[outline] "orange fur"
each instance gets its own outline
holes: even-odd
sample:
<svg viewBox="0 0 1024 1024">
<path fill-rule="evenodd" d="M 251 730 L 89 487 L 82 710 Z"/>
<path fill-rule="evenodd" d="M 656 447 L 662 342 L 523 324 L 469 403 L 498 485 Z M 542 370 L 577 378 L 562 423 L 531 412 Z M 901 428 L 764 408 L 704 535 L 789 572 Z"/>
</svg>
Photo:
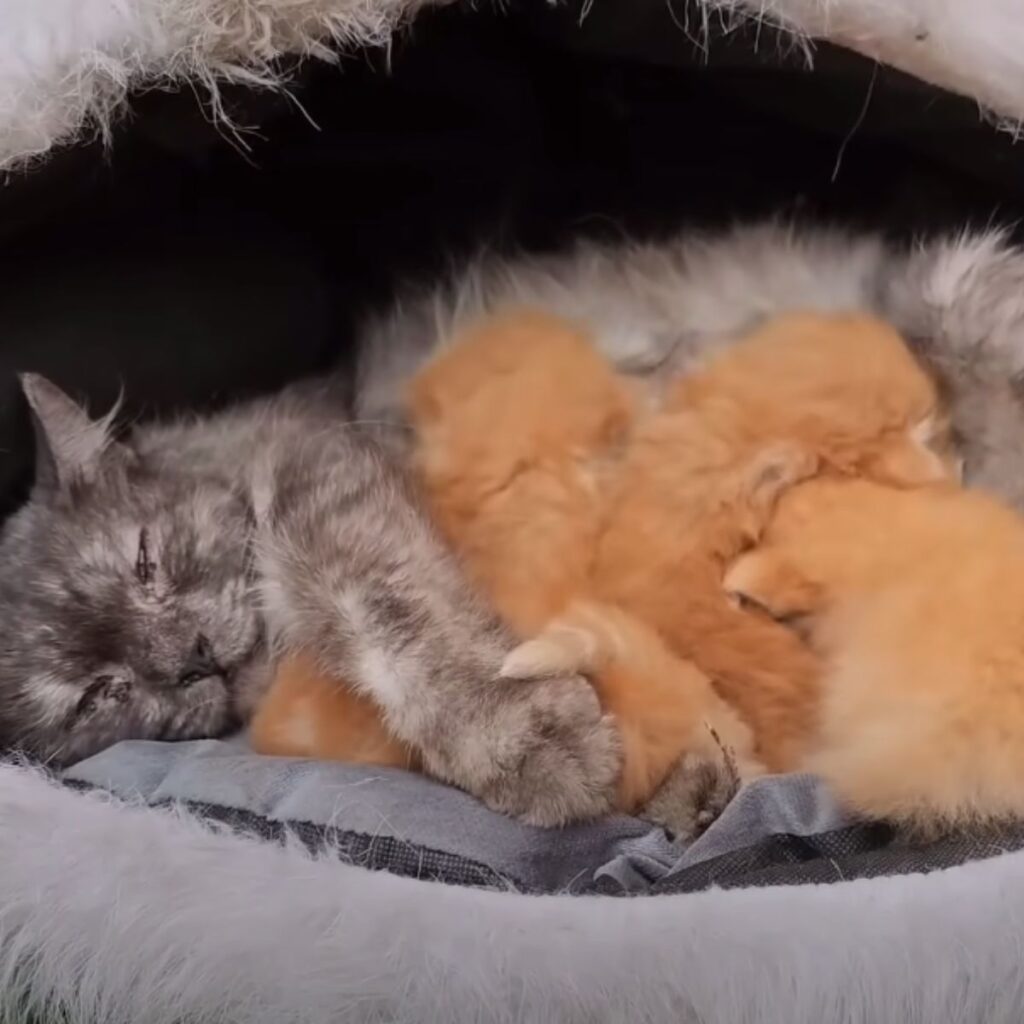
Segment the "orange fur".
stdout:
<svg viewBox="0 0 1024 1024">
<path fill-rule="evenodd" d="M 587 333 L 558 317 L 529 311 L 496 317 L 465 333 L 415 378 L 409 389 L 408 410 L 417 433 L 416 464 L 437 522 L 475 580 L 514 629 L 524 636 L 535 633 L 585 587 L 597 541 L 606 476 L 634 421 L 636 400 L 632 388 L 594 349 Z"/>
<path fill-rule="evenodd" d="M 709 678 L 691 662 L 677 656 L 654 629 L 628 612 L 607 603 L 578 599 L 537 638 L 518 647 L 505 662 L 502 674 L 511 679 L 532 677 L 560 668 L 567 672 L 583 671 L 591 677 L 605 709 L 614 715 L 621 731 L 623 766 L 617 802 L 624 811 L 642 808 L 685 752 L 706 760 L 719 761 L 725 749 L 734 759 L 744 779 L 761 773 L 761 766 L 751 757 L 754 744 L 751 730 L 713 690 Z"/>
<path fill-rule="evenodd" d="M 820 666 L 794 634 L 732 606 L 720 587 L 724 566 L 758 536 L 781 489 L 812 472 L 816 461 L 832 472 L 866 474 L 911 486 L 948 475 L 949 467 L 924 441 L 941 442 L 937 392 L 895 331 L 871 316 L 799 314 L 778 317 L 716 356 L 704 369 L 677 383 L 662 412 L 639 427 L 618 480 L 608 526 L 601 540 L 593 574 L 594 592 L 654 626 L 677 653 L 689 658 L 712 677 L 719 692 L 755 729 L 758 755 L 771 770 L 792 770 L 814 729 Z"/>
<path fill-rule="evenodd" d="M 419 439 L 417 465 L 439 525 L 499 612 L 524 637 L 538 632 L 574 598 L 588 592 L 592 561 L 598 546 L 609 484 L 638 413 L 633 388 L 594 350 L 589 335 L 563 320 L 543 313 L 521 312 L 493 319 L 466 334 L 415 379 L 410 390 L 410 414 Z M 614 648 L 602 643 L 599 662 L 588 666 L 604 707 L 616 715 L 624 745 L 618 805 L 624 810 L 636 810 L 649 797 L 684 750 L 708 748 L 714 743 L 708 726 L 732 741 L 745 758 L 751 744 L 749 734 L 693 665 L 675 656 L 652 630 L 613 609 L 577 608 L 600 640 L 615 638 Z M 551 674 L 553 666 L 540 665 L 535 675 Z"/>
<path fill-rule="evenodd" d="M 758 771 L 755 756 L 777 771 L 796 767 L 816 729 L 819 661 L 789 629 L 731 605 L 721 587 L 724 566 L 759 536 L 779 492 L 819 468 L 914 485 L 943 476 L 949 468 L 929 445 L 942 442 L 936 392 L 894 331 L 872 318 L 799 314 L 777 319 L 731 347 L 669 393 L 662 411 L 640 416 L 632 390 L 595 352 L 585 334 L 555 317 L 525 312 L 488 321 L 466 334 L 418 376 L 410 389 L 410 414 L 418 435 L 417 466 L 441 527 L 501 614 L 525 637 L 549 627 L 515 651 L 504 668 L 508 677 L 586 670 L 621 728 L 625 754 L 619 806 L 634 810 L 650 796 L 684 752 L 716 756 L 713 732 L 731 749 L 747 775 Z M 316 755 L 352 759 L 353 743 L 318 747 Z M 331 687 L 332 715 L 343 714 L 344 691 Z M 359 740 L 372 746 L 370 722 Z"/>
<path fill-rule="evenodd" d="M 725 586 L 779 616 L 801 616 L 801 629 L 825 658 L 820 729 L 802 766 L 823 776 L 855 812 L 930 829 L 1024 815 L 1024 518 L 990 496 L 949 485 L 902 491 L 868 482 L 824 479 L 802 484 L 782 498 L 761 546 L 740 558 L 727 573 Z"/>
<path fill-rule="evenodd" d="M 378 708 L 372 702 L 324 675 L 313 662 L 301 654 L 292 654 L 278 664 L 272 687 L 257 709 L 250 727 L 250 740 L 254 749 L 265 754 L 304 757 L 329 757 L 331 752 L 338 752 L 338 759 L 367 764 L 414 768 L 418 767 L 418 759 L 414 752 L 395 739 L 386 731 Z"/>
</svg>

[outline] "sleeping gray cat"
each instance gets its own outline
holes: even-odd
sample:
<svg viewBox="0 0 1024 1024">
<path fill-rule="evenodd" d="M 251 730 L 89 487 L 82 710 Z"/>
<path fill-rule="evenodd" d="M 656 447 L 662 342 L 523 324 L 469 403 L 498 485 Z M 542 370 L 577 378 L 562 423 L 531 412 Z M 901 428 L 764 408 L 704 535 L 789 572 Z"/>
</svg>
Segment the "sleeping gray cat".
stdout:
<svg viewBox="0 0 1024 1024">
<path fill-rule="evenodd" d="M 110 441 L 110 419 L 94 422 L 47 382 L 29 376 L 25 384 L 37 421 L 39 468 L 36 491 L 0 536 L 0 612 L 7 634 L 0 650 L 0 741 L 59 762 L 74 760 L 122 738 L 184 738 L 224 733 L 245 716 L 265 685 L 270 652 L 291 645 L 317 651 L 329 668 L 380 703 L 398 737 L 423 750 L 426 769 L 480 796 L 492 806 L 545 824 L 589 816 L 608 808 L 618 760 L 614 731 L 583 680 L 539 680 L 521 688 L 495 682 L 512 638 L 468 588 L 422 514 L 393 452 L 345 425 L 342 405 L 325 382 L 191 423 L 141 429 L 122 444 Z M 996 233 L 941 241 L 906 254 L 878 240 L 767 225 L 656 246 L 582 247 L 567 255 L 515 263 L 481 261 L 447 287 L 400 305 L 365 336 L 355 405 L 358 418 L 399 417 L 401 387 L 412 371 L 466 318 L 510 304 L 538 304 L 589 322 L 606 353 L 621 367 L 659 384 L 767 314 L 798 307 L 874 310 L 895 321 L 947 383 L 970 480 L 993 487 L 1024 508 L 1024 407 L 1020 399 L 1024 352 L 1024 258 Z"/>
<path fill-rule="evenodd" d="M 538 680 L 522 688 L 499 679 L 499 666 L 516 641 L 471 589 L 421 510 L 412 486 L 385 447 L 344 424 L 343 409 L 327 384 L 307 386 L 203 420 L 141 430 L 124 442 L 111 439 L 112 416 L 96 422 L 46 379 L 26 374 L 23 383 L 36 423 L 38 464 L 34 494 L 6 525 L 0 545 L 0 616 L 7 635 L 0 649 L 0 741 L 58 763 L 71 762 L 124 738 L 179 739 L 217 735 L 236 727 L 267 681 L 269 655 L 294 643 L 380 704 L 396 736 L 419 749 L 429 773 L 471 791 L 494 808 L 543 825 L 592 816 L 609 808 L 618 766 L 617 736 L 589 685 L 580 678 Z"/>
</svg>

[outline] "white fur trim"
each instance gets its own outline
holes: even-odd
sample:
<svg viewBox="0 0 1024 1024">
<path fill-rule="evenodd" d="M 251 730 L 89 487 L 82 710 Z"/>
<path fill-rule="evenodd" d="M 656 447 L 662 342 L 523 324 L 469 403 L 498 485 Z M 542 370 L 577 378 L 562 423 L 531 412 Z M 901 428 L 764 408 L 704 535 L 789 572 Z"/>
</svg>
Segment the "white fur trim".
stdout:
<svg viewBox="0 0 1024 1024">
<path fill-rule="evenodd" d="M 397 23 L 426 5 L 447 0 L 0 0 L 0 168 L 18 163 L 89 131 L 106 132 L 131 87 L 194 79 L 210 90 L 215 107 L 218 81 L 240 81 L 271 86 L 281 83 L 271 64 L 281 54 L 294 53 L 330 59 L 336 46 L 352 47 L 386 42 Z M 1024 117 L 1024 23 L 1017 0 L 971 0 L 970 4 L 941 0 L 700 0 L 708 11 L 732 11 L 763 18 L 807 37 L 830 40 L 978 101 L 1015 127 Z"/>
<path fill-rule="evenodd" d="M 165 84 L 193 79 L 208 88 L 216 106 L 217 82 L 238 81 L 271 87 L 281 82 L 271 63 L 283 54 L 293 53 L 331 59 L 335 48 L 385 44 L 399 21 L 433 0 L 0 0 L 0 168 L 22 161 L 89 131 L 107 132 L 129 89 L 145 84 Z"/>
<path fill-rule="evenodd" d="M 63 1004 L 72 1021 L 98 1020 L 108 1024 L 309 1024 L 390 1022 L 394 1024 L 687 1024 L 870 1022 L 874 1024 L 940 1024 L 947 1021 L 1016 1022 L 1024 999 L 1019 953 L 1024 937 L 1024 854 L 1013 854 L 935 874 L 835 884 L 646 898 L 533 897 L 452 887 L 371 873 L 312 856 L 296 845 L 284 848 L 209 830 L 182 816 L 75 794 L 26 769 L 0 767 L 0 998 Z"/>
<path fill-rule="evenodd" d="M 1015 131 L 1024 119 L 1024 21 L 1018 0 L 971 0 L 962 4 L 953 0 L 701 0 L 709 7 L 742 10 L 811 38 L 827 40 L 893 66 L 923 80 L 973 99 L 1005 121 Z"/>
</svg>

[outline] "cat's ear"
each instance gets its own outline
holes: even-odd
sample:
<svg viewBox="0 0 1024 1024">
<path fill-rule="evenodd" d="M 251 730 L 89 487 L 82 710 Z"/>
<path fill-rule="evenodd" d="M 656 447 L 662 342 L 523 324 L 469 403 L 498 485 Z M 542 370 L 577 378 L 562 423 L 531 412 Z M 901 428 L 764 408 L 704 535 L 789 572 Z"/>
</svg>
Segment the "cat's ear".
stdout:
<svg viewBox="0 0 1024 1024">
<path fill-rule="evenodd" d="M 75 481 L 93 481 L 105 463 L 123 454 L 123 448 L 112 439 L 112 429 L 118 406 L 100 420 L 94 420 L 58 387 L 43 376 L 25 372 L 19 379 L 30 408 L 36 443 L 36 488 L 52 490 L 63 488 Z"/>
<path fill-rule="evenodd" d="M 745 468 L 742 484 L 747 502 L 751 508 L 763 513 L 770 513 L 782 492 L 813 475 L 818 471 L 819 461 L 815 453 L 794 443 L 780 442 L 766 447 L 755 456 Z"/>
</svg>

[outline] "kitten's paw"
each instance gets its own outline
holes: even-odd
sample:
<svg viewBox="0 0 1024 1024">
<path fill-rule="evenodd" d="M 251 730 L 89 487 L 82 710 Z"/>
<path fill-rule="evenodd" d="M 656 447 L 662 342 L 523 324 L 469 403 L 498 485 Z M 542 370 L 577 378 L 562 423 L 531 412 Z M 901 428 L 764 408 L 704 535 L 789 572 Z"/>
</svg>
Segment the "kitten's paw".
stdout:
<svg viewBox="0 0 1024 1024">
<path fill-rule="evenodd" d="M 507 655 L 500 671 L 501 677 L 511 679 L 540 679 L 553 676 L 593 675 L 603 663 L 615 657 L 623 643 L 622 633 L 633 623 L 631 616 L 617 608 L 591 600 L 577 600 L 533 638 L 522 643 Z"/>
<path fill-rule="evenodd" d="M 502 678 L 517 680 L 530 680 L 586 673 L 593 670 L 594 644 L 592 638 L 582 630 L 573 629 L 569 627 L 552 626 L 533 639 L 524 642 L 508 654 L 499 670 Z"/>
<path fill-rule="evenodd" d="M 594 818 L 612 810 L 621 764 L 619 733 L 611 716 L 604 714 L 594 689 L 582 677 L 561 677 L 505 688 L 507 699 L 495 723 L 494 770 L 487 784 L 473 791 L 492 808 L 534 825 L 553 826 Z"/>
<path fill-rule="evenodd" d="M 711 754 L 689 753 L 682 756 L 640 814 L 642 818 L 663 826 L 675 839 L 690 842 L 702 834 L 719 816 L 738 791 L 742 782 L 741 773 L 733 757 L 724 750 Z"/>
</svg>

